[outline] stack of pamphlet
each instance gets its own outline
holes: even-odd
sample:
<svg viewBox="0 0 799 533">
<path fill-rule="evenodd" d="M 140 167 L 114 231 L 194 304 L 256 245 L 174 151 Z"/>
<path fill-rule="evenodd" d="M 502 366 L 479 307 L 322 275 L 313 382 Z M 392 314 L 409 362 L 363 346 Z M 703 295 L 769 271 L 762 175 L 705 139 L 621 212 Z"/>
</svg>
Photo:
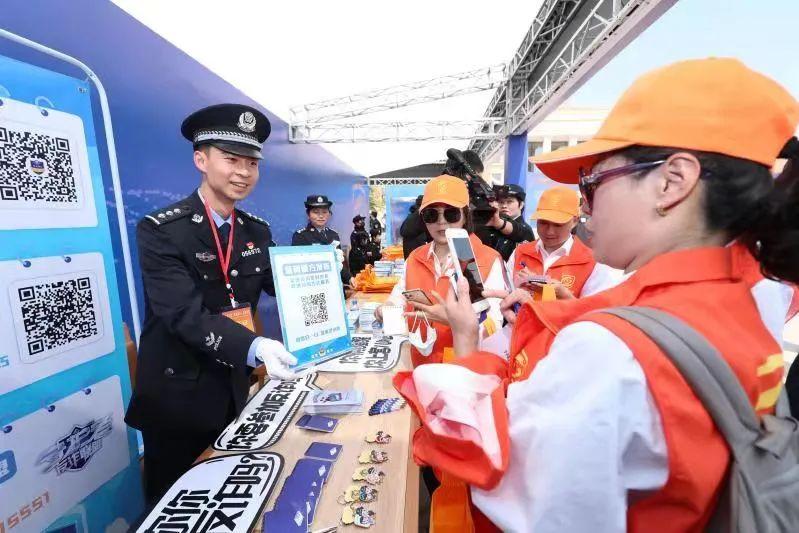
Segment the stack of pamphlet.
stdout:
<svg viewBox="0 0 799 533">
<path fill-rule="evenodd" d="M 303 406 L 305 413 L 310 414 L 341 414 L 360 413 L 363 409 L 363 402 L 364 396 L 362 391 L 355 389 L 347 390 L 323 390 L 311 392 L 308 397 Z"/>
</svg>

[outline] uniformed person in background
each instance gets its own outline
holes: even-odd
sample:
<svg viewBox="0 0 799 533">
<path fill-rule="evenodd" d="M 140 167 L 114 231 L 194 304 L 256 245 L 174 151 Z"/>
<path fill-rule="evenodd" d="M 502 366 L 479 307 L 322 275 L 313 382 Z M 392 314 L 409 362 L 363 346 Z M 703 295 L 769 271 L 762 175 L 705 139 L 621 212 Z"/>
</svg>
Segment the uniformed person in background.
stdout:
<svg viewBox="0 0 799 533">
<path fill-rule="evenodd" d="M 370 236 L 378 235 L 382 234 L 383 230 L 383 226 L 378 217 L 377 211 L 373 210 L 370 214 L 369 225 L 369 230 Z"/>
<path fill-rule="evenodd" d="M 497 239 L 493 248 L 499 252 L 506 262 L 519 243 L 535 240 L 535 235 L 531 226 L 525 222 L 523 217 L 526 195 L 523 188 L 515 184 L 493 186 L 499 207 L 499 218 L 500 222 L 497 228 Z"/>
<path fill-rule="evenodd" d="M 351 234 L 350 241 L 351 247 L 355 247 L 356 240 L 360 240 L 359 234 L 362 233 L 366 234 L 368 240 L 368 234 L 365 229 L 365 217 L 359 214 L 352 219 L 354 228 Z M 353 271 L 352 267 L 349 268 Z M 356 272 L 351 272 L 354 274 Z"/>
<path fill-rule="evenodd" d="M 284 380 L 294 377 L 289 367 L 297 362 L 279 341 L 258 336 L 253 330 L 253 317 L 262 291 L 275 295 L 268 250 L 274 244 L 268 223 L 257 216 L 235 208 L 236 203 L 247 197 L 258 183 L 262 144 L 270 134 L 270 123 L 260 111 L 245 105 L 223 104 L 204 108 L 190 115 L 182 124 L 181 132 L 194 146 L 193 162 L 201 176 L 200 187 L 188 197 L 145 216 L 137 226 L 137 242 L 145 296 L 145 315 L 138 353 L 136 384 L 126 415 L 127 424 L 142 431 L 144 446 L 144 469 L 148 501 L 154 504 L 244 408 L 249 390 L 249 376 L 253 368 L 265 364 L 269 376 Z"/>
<path fill-rule="evenodd" d="M 296 246 L 320 244 L 324 245 L 335 244 L 337 251 L 337 259 L 341 273 L 342 282 L 345 286 L 345 294 L 350 286 L 351 274 L 343 264 L 343 252 L 340 244 L 341 240 L 338 233 L 326 226 L 332 215 L 331 207 L 333 203 L 325 195 L 312 195 L 307 197 L 304 203 L 308 220 L 307 225 L 293 233 L 291 245 Z"/>
</svg>

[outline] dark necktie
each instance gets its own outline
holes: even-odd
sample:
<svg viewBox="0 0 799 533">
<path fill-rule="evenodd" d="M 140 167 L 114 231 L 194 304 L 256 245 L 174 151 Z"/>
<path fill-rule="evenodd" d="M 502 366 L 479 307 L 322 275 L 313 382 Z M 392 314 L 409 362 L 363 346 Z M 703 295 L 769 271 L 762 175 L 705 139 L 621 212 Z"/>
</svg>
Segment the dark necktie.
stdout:
<svg viewBox="0 0 799 533">
<path fill-rule="evenodd" d="M 230 224 L 226 222 L 218 227 L 218 231 L 220 239 L 220 244 L 224 250 L 226 250 L 230 232 Z"/>
</svg>

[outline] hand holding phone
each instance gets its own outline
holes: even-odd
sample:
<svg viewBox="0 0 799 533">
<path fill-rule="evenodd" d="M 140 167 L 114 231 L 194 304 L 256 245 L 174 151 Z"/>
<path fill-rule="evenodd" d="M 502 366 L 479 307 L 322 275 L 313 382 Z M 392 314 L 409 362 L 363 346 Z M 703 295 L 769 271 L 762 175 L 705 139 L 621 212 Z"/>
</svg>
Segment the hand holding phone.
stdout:
<svg viewBox="0 0 799 533">
<path fill-rule="evenodd" d="M 428 297 L 422 289 L 412 289 L 401 292 L 406 300 L 410 302 L 414 302 L 426 305 L 433 305 L 433 303 Z"/>
<path fill-rule="evenodd" d="M 482 294 L 484 289 L 483 282 L 467 230 L 455 228 L 450 228 L 445 231 L 445 235 L 449 245 L 450 253 L 457 275 L 454 283 L 459 276 L 465 278 L 469 286 L 469 293 L 475 312 L 481 312 L 488 309 L 488 302 Z M 453 282 L 453 289 L 457 293 L 457 288 Z"/>
</svg>

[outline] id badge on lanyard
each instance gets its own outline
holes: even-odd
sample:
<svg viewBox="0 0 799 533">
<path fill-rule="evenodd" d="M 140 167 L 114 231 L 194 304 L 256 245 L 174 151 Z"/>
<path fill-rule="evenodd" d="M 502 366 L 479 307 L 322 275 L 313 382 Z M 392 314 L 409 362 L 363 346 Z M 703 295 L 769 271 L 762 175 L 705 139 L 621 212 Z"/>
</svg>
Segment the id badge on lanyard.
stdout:
<svg viewBox="0 0 799 533">
<path fill-rule="evenodd" d="M 220 264 L 225 285 L 231 305 L 220 310 L 220 314 L 249 329 L 250 331 L 255 332 L 252 310 L 250 304 L 245 302 L 239 303 L 235 298 L 229 275 L 229 268 L 232 255 L 232 249 L 235 226 L 235 210 L 231 215 L 231 226 L 228 238 L 226 254 L 222 254 L 222 248 L 217 228 L 210 211 L 208 205 L 204 203 L 207 216 L 216 245 Z"/>
</svg>

